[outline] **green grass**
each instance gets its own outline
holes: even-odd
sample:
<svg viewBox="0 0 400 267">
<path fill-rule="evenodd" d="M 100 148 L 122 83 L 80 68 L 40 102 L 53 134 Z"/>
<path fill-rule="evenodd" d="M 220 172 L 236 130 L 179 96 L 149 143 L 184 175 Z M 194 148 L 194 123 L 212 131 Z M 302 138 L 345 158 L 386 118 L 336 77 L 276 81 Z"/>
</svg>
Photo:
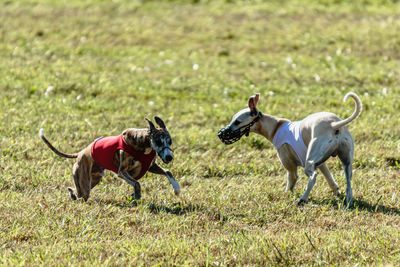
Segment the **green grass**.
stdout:
<svg viewBox="0 0 400 267">
<path fill-rule="evenodd" d="M 5 265 L 274 265 L 312 265 L 399 264 L 400 260 L 400 130 L 400 80 L 399 4 L 394 1 L 182 1 L 92 1 L 11 0 L 0 3 L 0 264 Z M 260 136 L 252 135 L 231 146 L 224 146 L 216 136 L 218 129 L 230 121 L 231 116 L 246 105 L 248 97 L 255 92 L 261 92 L 259 108 L 262 112 L 295 120 L 314 112 L 329 111 L 346 118 L 354 109 L 352 101 L 342 103 L 343 95 L 350 90 L 359 94 L 363 102 L 363 113 L 348 126 L 355 140 L 353 188 L 356 208 L 350 210 L 343 208 L 343 200 L 333 196 L 325 180 L 320 175 L 305 208 L 296 208 L 296 201 L 306 187 L 307 179 L 302 172 L 294 193 L 285 193 L 286 175 L 271 144 Z M 128 127 L 146 127 L 144 117 L 159 115 L 165 120 L 174 141 L 175 161 L 168 167 L 181 183 L 182 197 L 176 199 L 165 177 L 148 174 L 142 179 L 142 200 L 136 205 L 130 201 L 131 187 L 108 172 L 102 183 L 94 189 L 87 203 L 70 201 L 66 188 L 73 184 L 71 174 L 73 161 L 57 157 L 38 138 L 38 129 L 44 128 L 46 136 L 64 152 L 78 152 L 97 137 L 118 134 Z M 327 162 L 341 190 L 345 192 L 345 177 L 340 163 L 335 157 Z"/>
</svg>

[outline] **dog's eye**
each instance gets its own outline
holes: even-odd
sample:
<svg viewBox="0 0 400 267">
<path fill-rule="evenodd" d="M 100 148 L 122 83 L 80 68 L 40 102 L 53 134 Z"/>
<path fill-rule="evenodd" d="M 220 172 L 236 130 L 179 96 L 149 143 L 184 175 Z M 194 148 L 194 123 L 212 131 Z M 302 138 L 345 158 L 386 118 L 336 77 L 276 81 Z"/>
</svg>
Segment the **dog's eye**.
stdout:
<svg viewBox="0 0 400 267">
<path fill-rule="evenodd" d="M 235 124 L 236 126 L 240 124 L 241 122 L 237 120 L 234 122 L 234 126 Z"/>
</svg>

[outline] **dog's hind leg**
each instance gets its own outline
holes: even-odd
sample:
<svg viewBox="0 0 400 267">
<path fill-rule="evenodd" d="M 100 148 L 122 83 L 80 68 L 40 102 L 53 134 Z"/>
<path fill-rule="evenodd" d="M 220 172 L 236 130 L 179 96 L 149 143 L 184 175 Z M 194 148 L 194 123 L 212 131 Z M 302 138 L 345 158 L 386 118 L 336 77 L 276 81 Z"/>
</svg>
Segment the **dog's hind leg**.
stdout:
<svg viewBox="0 0 400 267">
<path fill-rule="evenodd" d="M 326 182 L 327 180 L 329 186 L 334 193 L 334 194 L 338 196 L 340 194 L 339 187 L 332 176 L 328 168 L 325 163 L 322 163 L 318 168 L 322 173 L 326 179 Z"/>
<path fill-rule="evenodd" d="M 342 166 L 343 165 L 346 178 L 346 207 L 348 207 L 352 206 L 353 202 L 353 196 L 351 184 L 352 174 L 352 163 L 353 155 L 352 151 L 350 151 L 346 153 L 340 153 L 339 151 L 339 157 L 342 162 Z"/>
<path fill-rule="evenodd" d="M 83 198 L 86 202 L 88 199 L 90 194 L 91 184 L 91 179 L 90 174 L 92 165 L 90 161 L 83 155 L 79 155 L 77 162 L 74 165 L 73 169 L 73 173 L 74 181 L 76 189 L 76 193 L 75 195 L 75 190 L 71 188 L 68 188 L 70 195 L 73 200 L 75 200 L 79 198 Z"/>
<path fill-rule="evenodd" d="M 98 184 L 99 184 L 103 176 L 101 173 L 92 173 L 91 178 L 91 189 L 92 189 Z"/>
<path fill-rule="evenodd" d="M 300 198 L 298 205 L 301 205 L 308 201 L 310 192 L 315 184 L 317 174 L 315 170 L 319 166 L 327 160 L 334 150 L 332 142 L 330 142 L 329 138 L 326 138 L 323 136 L 312 139 L 308 147 L 308 151 L 305 166 L 305 173 L 309 179 L 306 189 L 302 196 Z"/>
<path fill-rule="evenodd" d="M 99 165 L 97 163 L 93 163 L 92 169 L 91 172 L 91 189 L 92 189 L 98 184 L 99 184 L 102 178 L 105 174 L 105 170 Z"/>
<path fill-rule="evenodd" d="M 69 187 L 67 188 L 70 194 L 70 196 L 72 200 L 76 200 L 80 197 L 82 196 L 81 191 L 79 183 L 79 175 L 77 174 L 78 170 L 77 171 L 79 164 L 78 166 L 78 162 L 76 162 L 73 167 L 73 176 L 75 187 L 75 189 L 71 187 Z"/>
<path fill-rule="evenodd" d="M 352 174 L 352 163 L 345 163 L 347 164 L 343 164 L 346 177 L 346 185 L 347 183 L 346 192 L 346 206 L 348 207 L 352 206 L 353 202 L 353 196 L 351 184 Z"/>
<path fill-rule="evenodd" d="M 298 206 L 300 206 L 307 202 L 309 198 L 309 195 L 311 191 L 314 186 L 316 181 L 317 173 L 314 171 L 310 177 L 305 191 L 301 197 L 300 198 L 298 202 Z"/>
</svg>

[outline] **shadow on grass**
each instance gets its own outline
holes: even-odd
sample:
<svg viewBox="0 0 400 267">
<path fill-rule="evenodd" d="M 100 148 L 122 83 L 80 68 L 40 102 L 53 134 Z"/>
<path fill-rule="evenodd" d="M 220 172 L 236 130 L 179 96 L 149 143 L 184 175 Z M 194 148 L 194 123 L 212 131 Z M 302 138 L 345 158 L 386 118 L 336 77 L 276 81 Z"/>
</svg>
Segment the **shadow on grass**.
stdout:
<svg viewBox="0 0 400 267">
<path fill-rule="evenodd" d="M 92 202 L 88 202 L 88 204 L 93 205 L 109 205 L 121 208 L 129 208 L 138 207 L 136 206 L 140 205 L 140 201 L 120 202 L 122 201 L 111 199 L 100 199 L 102 200 L 97 200 Z"/>
<path fill-rule="evenodd" d="M 377 200 L 375 204 L 368 203 L 367 201 L 354 199 L 353 205 L 348 209 L 355 209 L 367 211 L 373 213 L 393 214 L 400 215 L 400 210 L 396 208 L 388 207 L 383 205 L 379 205 L 379 203 L 380 199 Z M 345 203 L 344 200 L 345 196 L 341 196 L 341 198 L 335 199 L 328 199 L 320 201 L 313 200 L 312 202 L 319 205 L 330 205 L 335 208 L 340 208 L 345 207 Z"/>
<path fill-rule="evenodd" d="M 152 213 L 157 214 L 162 212 L 169 213 L 177 215 L 181 215 L 202 210 L 201 206 L 197 204 L 186 204 L 179 202 L 175 202 L 169 207 L 165 205 L 160 205 L 153 203 L 148 203 L 147 207 Z"/>
<path fill-rule="evenodd" d="M 204 210 L 200 205 L 196 204 L 177 202 L 172 203 L 169 205 L 163 205 L 165 204 L 160 205 L 155 203 L 149 202 L 147 203 L 140 200 L 139 201 L 133 200 L 134 201 L 123 202 L 116 200 L 100 200 L 96 203 L 103 205 L 110 205 L 121 208 L 133 208 L 141 205 L 146 208 L 151 212 L 155 214 L 158 214 L 163 212 L 178 215 L 182 215 L 188 213 Z"/>
</svg>

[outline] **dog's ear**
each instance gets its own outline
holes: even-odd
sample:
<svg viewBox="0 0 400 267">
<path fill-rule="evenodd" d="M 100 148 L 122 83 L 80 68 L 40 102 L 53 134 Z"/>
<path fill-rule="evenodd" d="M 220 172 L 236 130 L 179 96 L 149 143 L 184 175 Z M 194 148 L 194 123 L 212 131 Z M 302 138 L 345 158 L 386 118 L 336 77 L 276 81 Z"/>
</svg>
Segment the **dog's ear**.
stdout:
<svg viewBox="0 0 400 267">
<path fill-rule="evenodd" d="M 254 102 L 255 106 L 257 106 L 259 99 L 260 93 L 256 93 L 254 96 Z"/>
<path fill-rule="evenodd" d="M 256 94 L 250 97 L 248 102 L 248 106 L 250 109 L 252 114 L 257 114 L 257 109 L 256 107 L 259 99 L 259 95 L 261 94 L 257 93 Z"/>
<path fill-rule="evenodd" d="M 166 126 L 164 122 L 160 117 L 156 116 L 155 115 L 154 119 L 157 124 L 163 129 L 166 129 Z"/>
<path fill-rule="evenodd" d="M 148 122 L 150 130 L 151 131 L 155 131 L 156 129 L 152 121 L 147 118 L 145 118 Z"/>
</svg>

